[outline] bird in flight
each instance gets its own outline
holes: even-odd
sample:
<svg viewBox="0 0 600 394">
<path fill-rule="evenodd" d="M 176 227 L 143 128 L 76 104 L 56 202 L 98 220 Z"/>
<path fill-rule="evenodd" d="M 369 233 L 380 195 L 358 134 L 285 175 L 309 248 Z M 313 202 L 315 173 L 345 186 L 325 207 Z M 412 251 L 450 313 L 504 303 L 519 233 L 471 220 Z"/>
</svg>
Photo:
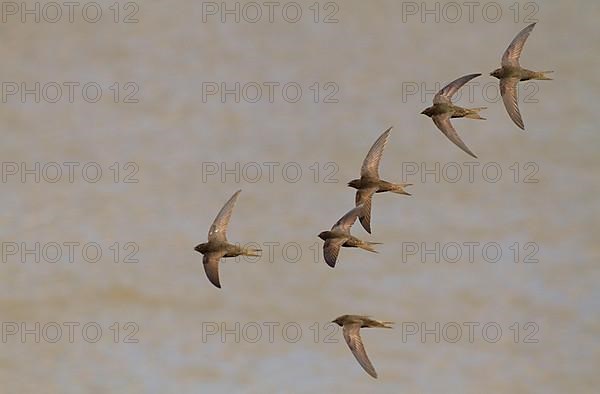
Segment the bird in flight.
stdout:
<svg viewBox="0 0 600 394">
<path fill-rule="evenodd" d="M 379 179 L 379 164 L 392 127 L 384 131 L 371 147 L 362 164 L 360 179 L 355 179 L 349 182 L 348 186 L 357 189 L 355 200 L 355 206 L 363 205 L 363 209 L 359 216 L 359 219 L 364 229 L 370 234 L 371 230 L 370 222 L 371 218 L 371 213 L 372 197 L 374 193 L 391 192 L 399 194 L 410 195 L 404 188 L 413 184 L 401 183 L 395 184 Z"/>
<path fill-rule="evenodd" d="M 360 333 L 360 328 L 370 328 L 374 327 L 387 328 L 392 328 L 390 325 L 394 322 L 384 321 L 379 321 L 371 319 L 367 316 L 353 315 L 342 315 L 331 322 L 343 327 L 343 335 L 347 344 L 358 362 L 367 373 L 374 378 L 378 377 L 377 373 L 375 370 L 366 353 Z"/>
<path fill-rule="evenodd" d="M 214 220 L 208 232 L 208 242 L 195 246 L 194 250 L 203 254 L 203 263 L 206 275 L 211 283 L 216 287 L 221 288 L 219 277 L 219 269 L 218 265 L 222 257 L 236 257 L 241 255 L 250 256 L 259 256 L 260 249 L 245 248 L 229 243 L 226 236 L 226 232 L 233 209 L 241 190 L 238 190 L 224 205 Z"/>
<path fill-rule="evenodd" d="M 551 71 L 544 71 L 538 72 L 529 70 L 521 67 L 519 61 L 525 43 L 536 23 L 532 23 L 519 32 L 510 44 L 504 53 L 501 60 L 501 67 L 491 72 L 490 75 L 499 79 L 500 92 L 503 100 L 504 105 L 510 117 L 517 126 L 523 130 L 525 129 L 518 105 L 517 83 L 521 81 L 534 80 L 553 80 L 544 74 L 553 72 Z"/>
<path fill-rule="evenodd" d="M 353 248 L 357 247 L 372 252 L 377 253 L 373 246 L 381 243 L 363 241 L 351 235 L 349 231 L 364 208 L 361 205 L 350 210 L 334 224 L 330 231 L 323 231 L 317 236 L 325 241 L 323 248 L 324 258 L 327 264 L 331 267 L 335 267 L 339 252 L 341 247 L 349 247 Z"/>
<path fill-rule="evenodd" d="M 454 105 L 451 101 L 452 96 L 464 85 L 472 79 L 482 75 L 479 73 L 475 74 L 470 74 L 457 79 L 447 85 L 438 92 L 434 97 L 433 102 L 433 106 L 427 108 L 420 113 L 430 117 L 441 132 L 451 141 L 457 146 L 472 157 L 478 158 L 466 145 L 459 136 L 449 119 L 454 118 L 465 118 L 485 120 L 485 118 L 481 117 L 478 112 L 488 107 L 482 107 L 469 109 Z"/>
</svg>

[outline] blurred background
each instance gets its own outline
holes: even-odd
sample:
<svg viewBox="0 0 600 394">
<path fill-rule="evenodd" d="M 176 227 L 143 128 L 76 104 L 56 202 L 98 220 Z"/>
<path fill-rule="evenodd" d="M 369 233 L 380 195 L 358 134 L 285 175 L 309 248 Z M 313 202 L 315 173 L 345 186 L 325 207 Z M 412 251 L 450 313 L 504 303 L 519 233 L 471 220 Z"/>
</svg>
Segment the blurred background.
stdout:
<svg viewBox="0 0 600 394">
<path fill-rule="evenodd" d="M 598 174 L 600 138 L 597 128 L 600 5 L 592 2 L 477 2 L 472 10 L 460 3 L 343 0 L 331 2 L 308 1 L 278 3 L 167 1 L 76 3 L 72 9 L 43 2 L 3 3 L 0 50 L 2 60 L 0 238 L 1 391 L 6 393 L 329 392 L 423 392 L 470 393 L 493 392 L 594 392 L 600 383 L 600 299 Z M 374 140 L 389 126 L 394 126 L 381 163 L 380 175 L 391 182 L 410 181 L 411 198 L 387 193 L 374 196 L 371 235 L 355 224 L 353 234 L 363 239 L 381 242 L 378 254 L 344 248 L 334 270 L 322 262 L 319 232 L 328 228 L 354 204 L 354 191 L 345 184 L 358 176 L 362 161 Z M 534 70 L 554 70 L 553 80 L 520 85 L 520 106 L 527 132 L 512 124 L 497 94 L 497 81 L 489 76 L 513 37 L 527 24 L 539 21 L 527 43 L 520 64 Z M 222 290 L 209 284 L 194 245 L 205 241 L 208 229 L 221 206 L 238 188 L 242 190 L 227 233 L 232 242 L 260 244 L 264 255 L 257 261 L 227 259 L 220 267 Z M 429 106 L 435 91 L 457 77 L 474 72 L 484 73 L 462 90 L 457 105 L 486 108 L 486 121 L 453 120 L 462 138 L 479 157 L 476 161 L 450 143 L 420 111 Z M 362 370 L 343 341 L 342 332 L 326 323 L 347 312 L 397 322 L 394 330 L 363 330 L 362 337 L 380 379 L 374 381 Z"/>
</svg>

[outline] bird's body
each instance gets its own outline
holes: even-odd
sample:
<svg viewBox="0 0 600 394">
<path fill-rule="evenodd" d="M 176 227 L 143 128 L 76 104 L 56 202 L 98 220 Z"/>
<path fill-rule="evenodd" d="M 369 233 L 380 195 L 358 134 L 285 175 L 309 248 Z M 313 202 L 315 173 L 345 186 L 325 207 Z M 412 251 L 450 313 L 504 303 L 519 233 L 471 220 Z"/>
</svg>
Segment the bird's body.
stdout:
<svg viewBox="0 0 600 394">
<path fill-rule="evenodd" d="M 194 250 L 203 254 L 203 263 L 206 275 L 211 283 L 220 289 L 219 271 L 218 264 L 221 258 L 228 257 L 236 257 L 241 255 L 250 256 L 259 256 L 260 249 L 244 248 L 227 242 L 226 231 L 233 209 L 241 190 L 238 190 L 226 203 L 219 212 L 212 224 L 208 234 L 208 242 L 199 244 L 195 246 Z"/>
<path fill-rule="evenodd" d="M 375 178 L 369 177 L 362 177 L 359 179 L 355 179 L 349 182 L 347 185 L 358 190 L 375 189 L 374 193 L 390 192 L 394 192 L 400 194 L 411 195 L 402 189 L 406 186 L 411 186 L 408 184 L 396 184 L 386 181 Z"/>
<path fill-rule="evenodd" d="M 343 334 L 346 342 L 358 362 L 367 373 L 374 378 L 377 378 L 377 374 L 373 366 L 368 357 L 361 338 L 360 333 L 360 328 L 392 328 L 390 325 L 394 322 L 374 320 L 367 316 L 357 315 L 342 315 L 331 322 L 343 327 Z"/>
<path fill-rule="evenodd" d="M 499 68 L 493 71 L 490 75 L 495 77 L 499 79 L 512 78 L 516 78 L 520 81 L 536 80 L 551 80 L 543 74 L 549 71 L 540 72 L 534 71 L 519 67 L 507 66 L 505 67 Z"/>
<path fill-rule="evenodd" d="M 459 136 L 450 121 L 453 118 L 464 118 L 486 120 L 478 114 L 479 112 L 487 107 L 469 108 L 464 108 L 453 104 L 451 100 L 452 96 L 465 84 L 472 79 L 481 75 L 479 74 L 470 74 L 454 80 L 443 88 L 434 96 L 433 105 L 425 109 L 421 113 L 431 118 L 440 131 L 452 142 L 466 153 L 475 158 L 477 157 L 466 145 Z"/>
<path fill-rule="evenodd" d="M 360 248 L 372 252 L 377 252 L 372 246 L 380 243 L 364 241 L 350 234 L 350 228 L 355 222 L 364 206 L 360 205 L 347 212 L 343 217 L 338 220 L 330 230 L 319 233 L 318 237 L 325 241 L 323 247 L 324 258 L 327 264 L 331 267 L 335 267 L 339 253 L 341 247 L 356 248 Z"/>
<path fill-rule="evenodd" d="M 436 103 L 424 110 L 422 113 L 430 117 L 439 116 L 445 116 L 447 115 L 451 118 L 464 118 L 462 117 L 477 119 L 483 119 L 478 115 L 478 111 L 484 108 L 477 108 L 471 109 L 458 106 L 453 104 L 441 103 Z"/>
<path fill-rule="evenodd" d="M 520 81 L 537 80 L 552 80 L 545 74 L 553 71 L 534 71 L 526 69 L 520 66 L 520 57 L 526 41 L 531 32 L 535 26 L 534 22 L 523 29 L 513 40 L 504 53 L 501 62 L 501 67 L 491 72 L 490 75 L 499 79 L 500 91 L 504 104 L 509 116 L 518 127 L 524 130 L 524 123 L 518 105 L 518 99 L 517 86 Z"/>
<path fill-rule="evenodd" d="M 227 242 L 214 241 L 212 242 L 202 243 L 193 248 L 198 252 L 202 254 L 213 253 L 223 253 L 223 257 L 227 258 L 232 257 L 236 257 L 242 255 L 254 256 L 258 256 L 258 254 L 253 253 L 251 249 L 245 249 L 237 245 L 231 244 Z"/>
<path fill-rule="evenodd" d="M 381 328 L 392 328 L 390 325 L 395 323 L 390 321 L 382 321 L 371 319 L 370 317 L 362 315 L 342 315 L 334 320 L 333 322 L 343 327 L 346 324 L 360 324 L 360 328 L 372 328 L 376 327 Z"/>
<path fill-rule="evenodd" d="M 342 247 L 357 248 L 361 248 L 369 251 L 376 252 L 371 245 L 375 245 L 380 243 L 363 241 L 356 237 L 339 231 L 325 231 L 321 233 L 320 232 L 319 237 L 325 241 L 330 240 L 334 241 L 337 240 L 341 240 L 345 241 L 341 245 Z"/>
<path fill-rule="evenodd" d="M 375 141 L 362 163 L 361 172 L 361 177 L 348 182 L 348 186 L 357 189 L 355 200 L 355 206 L 363 205 L 363 210 L 359 215 L 359 219 L 364 229 L 371 234 L 371 228 L 370 223 L 371 215 L 372 195 L 375 193 L 392 192 L 398 194 L 411 195 L 403 189 L 404 187 L 412 185 L 404 183 L 392 183 L 379 179 L 379 165 L 385 145 L 387 142 L 391 128 L 391 126 Z"/>
</svg>

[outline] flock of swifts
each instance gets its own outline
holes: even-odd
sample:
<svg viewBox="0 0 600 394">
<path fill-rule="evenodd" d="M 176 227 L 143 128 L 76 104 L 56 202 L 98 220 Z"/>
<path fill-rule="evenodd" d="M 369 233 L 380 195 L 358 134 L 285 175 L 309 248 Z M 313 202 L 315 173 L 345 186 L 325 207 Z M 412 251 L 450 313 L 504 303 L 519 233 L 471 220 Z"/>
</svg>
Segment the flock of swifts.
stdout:
<svg viewBox="0 0 600 394">
<path fill-rule="evenodd" d="M 337 221 L 330 230 L 319 233 L 318 237 L 324 240 L 323 252 L 325 261 L 331 268 L 335 267 L 341 247 L 359 248 L 372 252 L 377 252 L 372 246 L 379 243 L 364 241 L 352 235 L 349 231 L 358 218 L 365 230 L 371 235 L 371 206 L 373 194 L 387 192 L 409 195 L 403 188 L 411 184 L 396 184 L 380 179 L 378 170 L 380 161 L 391 130 L 391 126 L 373 144 L 362 164 L 360 178 L 349 182 L 348 186 L 356 189 L 355 206 Z M 519 59 L 525 43 L 535 25 L 534 22 L 522 30 L 513 40 L 504 53 L 501 62 L 501 67 L 489 74 L 499 79 L 500 92 L 506 109 L 510 117 L 518 127 L 524 130 L 524 124 L 518 107 L 517 82 L 531 80 L 550 80 L 545 74 L 551 71 L 536 72 L 520 67 Z M 217 215 L 208 233 L 208 242 L 197 245 L 194 250 L 203 254 L 203 265 L 209 281 L 220 289 L 219 270 L 218 265 L 221 258 L 225 257 L 248 256 L 259 256 L 260 249 L 245 248 L 229 243 L 226 236 L 226 232 L 233 208 L 241 191 L 240 189 L 226 203 Z M 486 108 L 463 108 L 452 103 L 451 98 L 468 81 L 481 75 L 477 73 L 461 77 L 448 84 L 434 96 L 433 105 L 420 112 L 430 117 L 441 132 L 451 141 L 466 153 L 475 158 L 476 156 L 461 139 L 451 123 L 451 118 L 465 118 L 486 120 L 477 113 Z M 377 374 L 366 353 L 360 334 L 360 328 L 376 327 L 391 328 L 392 322 L 375 320 L 362 315 L 343 315 L 332 321 L 342 327 L 345 340 L 357 361 L 370 376 L 377 379 Z"/>
</svg>

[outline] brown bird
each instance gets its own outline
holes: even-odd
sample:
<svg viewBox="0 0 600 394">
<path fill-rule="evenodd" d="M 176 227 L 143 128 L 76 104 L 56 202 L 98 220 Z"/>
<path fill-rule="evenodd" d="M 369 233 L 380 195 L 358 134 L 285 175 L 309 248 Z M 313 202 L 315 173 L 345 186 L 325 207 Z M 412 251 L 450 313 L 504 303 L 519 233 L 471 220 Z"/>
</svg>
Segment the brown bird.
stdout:
<svg viewBox="0 0 600 394">
<path fill-rule="evenodd" d="M 413 184 L 403 183 L 395 184 L 379 179 L 379 164 L 392 127 L 390 127 L 375 141 L 364 160 L 361 169 L 361 178 L 350 181 L 347 186 L 357 189 L 355 200 L 355 206 L 363 205 L 363 211 L 359 214 L 359 219 L 364 229 L 370 234 L 371 230 L 370 224 L 371 214 L 372 197 L 374 193 L 391 192 L 399 194 L 410 195 L 404 188 Z"/>
<path fill-rule="evenodd" d="M 457 79 L 446 86 L 435 95 L 433 101 L 433 106 L 427 108 L 420 113 L 429 116 L 440 131 L 457 146 L 472 157 L 478 158 L 466 145 L 461 139 L 450 121 L 451 118 L 465 118 L 485 120 L 485 118 L 481 117 L 478 112 L 488 107 L 482 107 L 469 109 L 454 105 L 451 101 L 451 97 L 464 85 L 472 79 L 481 75 L 480 73 L 475 74 L 470 74 Z"/>
<path fill-rule="evenodd" d="M 519 61 L 520 56 L 526 41 L 536 23 L 532 23 L 523 29 L 513 40 L 504 53 L 501 62 L 502 67 L 497 69 L 489 74 L 499 79 L 500 92 L 506 109 L 510 117 L 517 126 L 523 130 L 525 130 L 523 121 L 519 110 L 518 103 L 517 85 L 519 81 L 536 80 L 553 80 L 544 74 L 553 72 L 551 71 L 544 71 L 538 72 L 529 70 L 521 67 Z"/>
<path fill-rule="evenodd" d="M 343 333 L 345 340 L 356 359 L 367 373 L 374 378 L 378 377 L 375 369 L 369 359 L 365 350 L 360 334 L 360 328 L 369 328 L 373 327 L 390 328 L 393 322 L 387 321 L 379 321 L 371 319 L 367 316 L 353 315 L 342 315 L 331 322 L 343 327 Z"/>
<path fill-rule="evenodd" d="M 214 286 L 221 288 L 219 277 L 219 269 L 218 265 L 221 258 L 226 257 L 236 257 L 240 255 L 251 256 L 259 256 L 260 249 L 245 248 L 231 244 L 227 241 L 226 232 L 233 208 L 241 191 L 239 189 L 224 205 L 218 214 L 209 230 L 207 243 L 202 243 L 194 247 L 194 250 L 204 255 L 203 260 L 204 269 L 209 280 Z"/>
<path fill-rule="evenodd" d="M 372 246 L 381 243 L 363 241 L 355 237 L 350 234 L 350 228 L 355 222 L 363 207 L 362 205 L 352 209 L 336 222 L 330 231 L 323 231 L 317 236 L 325 241 L 323 248 L 324 258 L 327 264 L 331 267 L 335 267 L 338 255 L 341 247 L 361 248 L 372 252 L 377 253 Z"/>
</svg>

